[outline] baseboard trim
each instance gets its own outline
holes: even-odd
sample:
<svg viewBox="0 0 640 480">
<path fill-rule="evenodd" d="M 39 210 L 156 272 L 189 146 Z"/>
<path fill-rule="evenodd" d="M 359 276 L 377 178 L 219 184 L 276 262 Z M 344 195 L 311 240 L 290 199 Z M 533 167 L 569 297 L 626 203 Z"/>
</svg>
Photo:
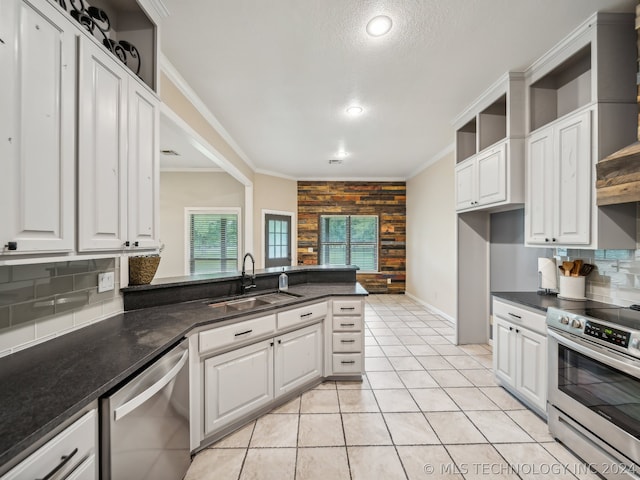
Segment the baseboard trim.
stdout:
<svg viewBox="0 0 640 480">
<path fill-rule="evenodd" d="M 431 311 L 437 314 L 453 324 L 455 327 L 456 323 L 456 319 L 445 312 L 415 296 L 405 290 L 405 295 L 415 301 L 422 305 Z"/>
</svg>

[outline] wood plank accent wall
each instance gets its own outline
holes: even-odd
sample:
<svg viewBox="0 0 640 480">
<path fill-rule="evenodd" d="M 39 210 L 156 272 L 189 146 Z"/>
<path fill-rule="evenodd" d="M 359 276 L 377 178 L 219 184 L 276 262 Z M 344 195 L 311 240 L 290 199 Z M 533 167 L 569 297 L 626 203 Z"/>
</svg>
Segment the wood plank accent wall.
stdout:
<svg viewBox="0 0 640 480">
<path fill-rule="evenodd" d="M 319 219 L 322 214 L 363 215 L 379 215 L 379 272 L 373 273 L 357 274 L 358 281 L 371 293 L 404 293 L 406 274 L 406 182 L 332 182 L 298 181 L 298 260 L 300 264 L 313 265 L 318 264 L 319 226 Z M 313 248 L 312 253 L 307 250 Z"/>
</svg>

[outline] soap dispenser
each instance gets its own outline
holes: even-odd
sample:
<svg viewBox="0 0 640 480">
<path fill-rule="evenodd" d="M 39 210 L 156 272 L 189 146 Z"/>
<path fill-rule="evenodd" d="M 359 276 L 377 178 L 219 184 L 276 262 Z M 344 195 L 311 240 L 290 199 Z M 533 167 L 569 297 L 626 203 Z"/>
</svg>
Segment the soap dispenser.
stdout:
<svg viewBox="0 0 640 480">
<path fill-rule="evenodd" d="M 283 268 L 282 272 L 279 277 L 279 290 L 283 291 L 288 290 L 288 277 Z"/>
</svg>

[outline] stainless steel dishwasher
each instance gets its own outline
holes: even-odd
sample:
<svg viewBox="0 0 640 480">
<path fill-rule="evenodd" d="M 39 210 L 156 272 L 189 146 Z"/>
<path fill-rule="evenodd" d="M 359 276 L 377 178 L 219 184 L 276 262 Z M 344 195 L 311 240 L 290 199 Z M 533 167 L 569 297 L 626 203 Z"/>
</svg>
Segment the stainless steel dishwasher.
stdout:
<svg viewBox="0 0 640 480">
<path fill-rule="evenodd" d="M 101 399 L 101 480 L 137 480 L 142 479 L 165 480 L 181 480 L 190 465 L 189 422 L 189 405 L 188 342 L 184 340 L 154 363 L 110 396 Z"/>
</svg>

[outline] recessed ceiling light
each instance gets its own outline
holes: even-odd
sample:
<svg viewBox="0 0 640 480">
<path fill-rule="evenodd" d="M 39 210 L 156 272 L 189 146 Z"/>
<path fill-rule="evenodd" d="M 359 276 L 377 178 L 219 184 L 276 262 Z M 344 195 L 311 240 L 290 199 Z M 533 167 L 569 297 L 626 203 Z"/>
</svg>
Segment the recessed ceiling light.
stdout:
<svg viewBox="0 0 640 480">
<path fill-rule="evenodd" d="M 359 106 L 355 105 L 351 105 L 353 106 L 349 106 L 346 110 L 346 113 L 352 116 L 357 116 L 363 113 L 363 108 Z"/>
<path fill-rule="evenodd" d="M 372 36 L 377 37 L 384 35 L 389 32 L 392 26 L 392 21 L 390 17 L 384 15 L 380 15 L 373 18 L 369 21 L 366 27 L 367 33 Z"/>
<path fill-rule="evenodd" d="M 335 157 L 339 159 L 343 159 L 347 157 L 348 155 L 347 151 L 341 150 L 335 154 Z"/>
</svg>

